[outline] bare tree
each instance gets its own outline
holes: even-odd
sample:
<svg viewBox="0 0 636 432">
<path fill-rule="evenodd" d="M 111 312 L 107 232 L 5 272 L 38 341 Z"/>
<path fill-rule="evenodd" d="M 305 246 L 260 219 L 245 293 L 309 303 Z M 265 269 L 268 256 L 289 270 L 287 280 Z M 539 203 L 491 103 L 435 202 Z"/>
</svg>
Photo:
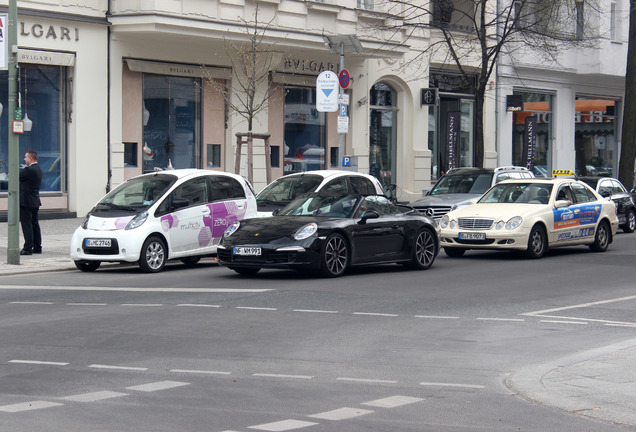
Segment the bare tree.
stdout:
<svg viewBox="0 0 636 432">
<path fill-rule="evenodd" d="M 625 98 L 623 118 L 620 159 L 619 164 L 619 180 L 630 190 L 634 185 L 635 148 L 634 150 L 636 135 L 636 0 L 630 0 L 630 12 L 627 63 L 625 82 Z"/>
<path fill-rule="evenodd" d="M 436 63 L 440 67 L 459 74 L 465 88 L 469 88 L 475 96 L 475 147 L 474 161 L 476 166 L 483 166 L 484 150 L 484 129 L 483 125 L 485 96 L 487 87 L 502 55 L 509 55 L 513 61 L 515 51 L 531 49 L 533 54 L 558 64 L 558 54 L 564 48 L 592 45 L 597 36 L 591 26 L 587 26 L 584 20 L 586 12 L 582 7 L 597 9 L 589 0 L 454 0 L 393 0 L 388 0 L 388 14 L 393 17 L 389 26 L 382 29 L 386 32 L 392 30 L 395 37 L 400 39 L 406 44 L 412 38 L 421 38 L 423 34 L 429 34 L 430 45 L 423 49 L 409 64 L 420 61 L 424 64 Z"/>
<path fill-rule="evenodd" d="M 277 55 L 274 45 L 265 42 L 265 34 L 272 22 L 259 22 L 259 2 L 255 1 L 256 5 L 253 22 L 240 17 L 245 33 L 224 38 L 224 50 L 232 70 L 232 78 L 231 85 L 213 78 L 209 72 L 206 82 L 214 88 L 222 95 L 230 115 L 234 114 L 243 118 L 247 124 L 247 131 L 243 133 L 237 133 L 237 149 L 235 157 L 235 173 L 240 173 L 241 144 L 247 144 L 247 176 L 249 181 L 253 183 L 253 138 L 265 139 L 267 176 L 267 181 L 270 182 L 271 172 L 269 153 L 269 136 L 268 132 L 254 133 L 253 129 L 255 120 L 261 111 L 266 109 L 273 94 L 270 84 L 270 71 L 274 69 Z"/>
</svg>

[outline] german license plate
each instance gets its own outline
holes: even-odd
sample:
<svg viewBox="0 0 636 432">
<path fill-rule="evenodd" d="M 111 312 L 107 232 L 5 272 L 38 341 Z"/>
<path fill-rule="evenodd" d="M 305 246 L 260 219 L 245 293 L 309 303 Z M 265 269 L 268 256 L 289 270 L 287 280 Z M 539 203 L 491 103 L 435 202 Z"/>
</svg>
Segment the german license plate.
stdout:
<svg viewBox="0 0 636 432">
<path fill-rule="evenodd" d="M 85 239 L 85 246 L 88 247 L 102 247 L 106 248 L 111 247 L 111 239 Z"/>
<path fill-rule="evenodd" d="M 466 240 L 484 240 L 487 238 L 486 237 L 485 233 L 464 233 L 460 232 L 459 235 L 459 239 Z"/>
<path fill-rule="evenodd" d="M 233 254 L 235 255 L 250 256 L 260 256 L 261 254 L 261 248 L 257 247 L 233 247 Z"/>
</svg>

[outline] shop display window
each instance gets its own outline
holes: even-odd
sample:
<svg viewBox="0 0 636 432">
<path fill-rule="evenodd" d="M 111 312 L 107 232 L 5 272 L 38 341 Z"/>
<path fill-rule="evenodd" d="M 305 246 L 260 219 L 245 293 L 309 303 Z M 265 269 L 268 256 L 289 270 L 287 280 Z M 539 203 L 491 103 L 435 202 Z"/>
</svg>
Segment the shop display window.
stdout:
<svg viewBox="0 0 636 432">
<path fill-rule="evenodd" d="M 575 101 L 575 146 L 576 174 L 581 175 L 596 175 L 617 177 L 617 167 L 618 149 L 615 117 L 616 109 L 616 102 L 610 99 L 578 97 Z"/>
<path fill-rule="evenodd" d="M 527 117 L 532 116 L 537 117 L 536 145 L 534 153 L 534 174 L 538 177 L 551 177 L 552 167 L 552 104 L 553 96 L 549 94 L 522 92 L 514 92 L 515 95 L 521 95 L 523 99 L 523 110 L 513 112 L 513 164 L 517 166 L 524 166 L 523 141 L 525 130 Z"/>
</svg>

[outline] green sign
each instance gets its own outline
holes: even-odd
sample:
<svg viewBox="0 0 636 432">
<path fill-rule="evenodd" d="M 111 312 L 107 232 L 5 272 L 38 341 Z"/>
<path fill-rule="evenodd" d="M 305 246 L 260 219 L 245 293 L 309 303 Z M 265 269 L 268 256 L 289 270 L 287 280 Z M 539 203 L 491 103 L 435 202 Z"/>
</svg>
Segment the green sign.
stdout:
<svg viewBox="0 0 636 432">
<path fill-rule="evenodd" d="M 22 108 L 20 107 L 16 107 L 14 111 L 14 120 L 22 120 Z"/>
</svg>

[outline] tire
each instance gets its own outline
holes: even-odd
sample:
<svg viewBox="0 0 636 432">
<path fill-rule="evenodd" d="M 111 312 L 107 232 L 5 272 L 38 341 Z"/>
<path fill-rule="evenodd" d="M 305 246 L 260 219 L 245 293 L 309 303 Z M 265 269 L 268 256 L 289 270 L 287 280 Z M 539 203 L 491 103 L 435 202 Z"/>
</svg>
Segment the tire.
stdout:
<svg viewBox="0 0 636 432">
<path fill-rule="evenodd" d="M 79 261 L 74 261 L 75 264 L 78 269 L 83 272 L 92 272 L 98 269 L 101 263 L 100 261 L 93 261 L 77 260 Z"/>
<path fill-rule="evenodd" d="M 532 229 L 529 236 L 528 241 L 528 247 L 525 253 L 526 257 L 534 259 L 538 259 L 542 257 L 546 252 L 548 247 L 547 240 L 547 236 L 544 228 L 539 225 L 535 225 Z"/>
<path fill-rule="evenodd" d="M 325 277 L 338 277 L 344 274 L 349 263 L 350 257 L 349 248 L 345 238 L 341 235 L 336 233 L 328 236 L 321 251 L 321 267 L 320 272 Z"/>
<path fill-rule="evenodd" d="M 142 271 L 146 273 L 156 273 L 162 271 L 165 266 L 167 256 L 167 252 L 165 244 L 162 239 L 156 236 L 150 236 L 144 243 L 141 250 L 139 265 Z"/>
<path fill-rule="evenodd" d="M 458 258 L 463 256 L 466 250 L 467 249 L 459 248 L 455 248 L 445 247 L 444 250 L 445 254 L 449 257 L 454 258 Z"/>
<path fill-rule="evenodd" d="M 254 267 L 231 267 L 230 269 L 241 275 L 246 276 L 252 276 L 258 273 L 261 269 L 262 268 Z"/>
<path fill-rule="evenodd" d="M 605 221 L 601 221 L 597 228 L 594 241 L 589 247 L 594 252 L 605 252 L 609 245 L 611 237 L 611 232 L 607 222 Z"/>
<path fill-rule="evenodd" d="M 423 229 L 418 232 L 413 245 L 412 260 L 407 266 L 408 268 L 416 270 L 425 270 L 431 267 L 437 254 L 437 246 L 434 237 L 430 230 L 427 229 Z"/>
<path fill-rule="evenodd" d="M 624 226 L 623 224 L 622 228 L 625 233 L 631 233 L 635 231 L 636 229 L 636 212 L 633 210 L 629 210 L 626 216 L 626 220 Z"/>
<path fill-rule="evenodd" d="M 194 257 L 189 257 L 181 258 L 180 261 L 187 266 L 193 266 L 197 264 L 200 260 L 202 258 L 198 257 L 196 257 L 192 256 Z"/>
</svg>

